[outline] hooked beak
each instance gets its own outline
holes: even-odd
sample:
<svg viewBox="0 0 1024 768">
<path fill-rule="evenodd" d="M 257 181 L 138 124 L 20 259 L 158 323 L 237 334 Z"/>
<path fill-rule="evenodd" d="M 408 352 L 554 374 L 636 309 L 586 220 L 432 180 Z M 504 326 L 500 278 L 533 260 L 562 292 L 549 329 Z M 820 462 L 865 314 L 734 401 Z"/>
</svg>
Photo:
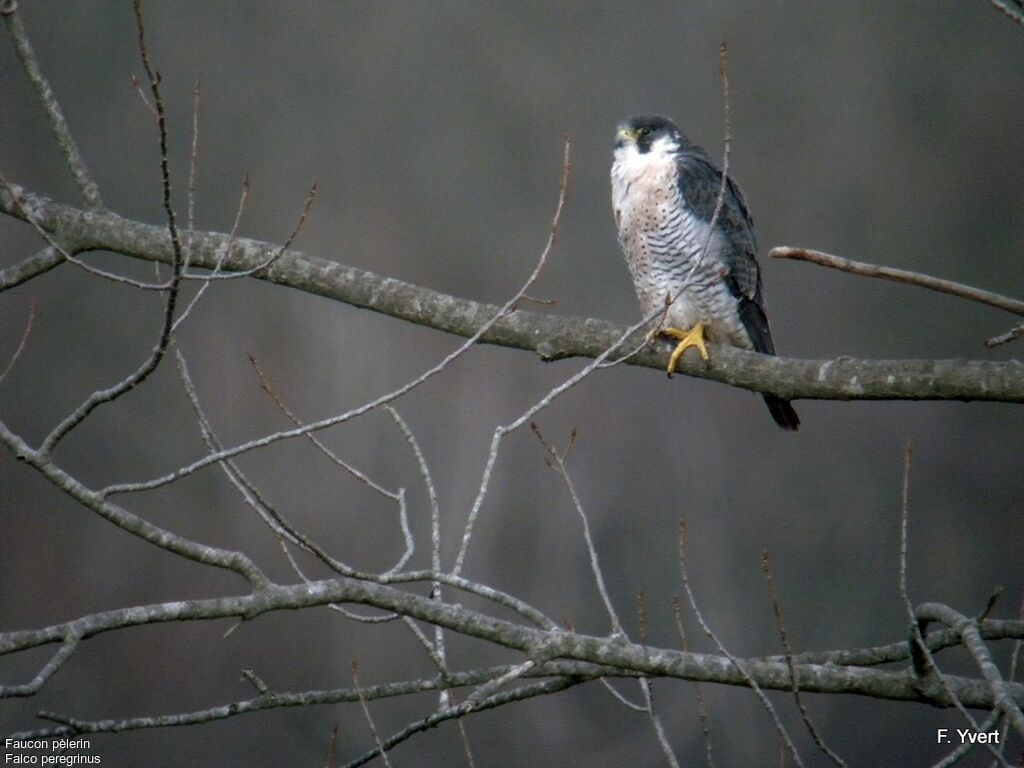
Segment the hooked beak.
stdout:
<svg viewBox="0 0 1024 768">
<path fill-rule="evenodd" d="M 627 144 L 635 144 L 638 136 L 636 131 L 626 126 L 620 126 L 616 132 L 615 141 L 615 147 L 621 147 Z"/>
</svg>

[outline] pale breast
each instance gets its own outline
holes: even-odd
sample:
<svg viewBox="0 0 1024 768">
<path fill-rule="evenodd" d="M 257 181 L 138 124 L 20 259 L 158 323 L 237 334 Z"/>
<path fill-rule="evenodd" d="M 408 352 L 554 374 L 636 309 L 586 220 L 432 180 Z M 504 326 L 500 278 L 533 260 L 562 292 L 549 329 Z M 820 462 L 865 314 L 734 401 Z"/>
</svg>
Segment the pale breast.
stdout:
<svg viewBox="0 0 1024 768">
<path fill-rule="evenodd" d="M 685 205 L 678 191 L 676 162 L 673 156 L 659 157 L 634 153 L 617 159 L 612 168 L 612 199 L 621 247 L 630 270 L 643 314 L 651 314 L 664 307 L 667 295 L 675 299 L 667 314 L 667 322 L 674 327 L 689 328 L 700 321 L 707 323 L 712 340 L 743 346 L 746 336 L 736 310 L 736 303 L 724 282 L 725 267 L 719 258 L 720 238 L 710 231 L 709 223 L 692 214 Z"/>
</svg>

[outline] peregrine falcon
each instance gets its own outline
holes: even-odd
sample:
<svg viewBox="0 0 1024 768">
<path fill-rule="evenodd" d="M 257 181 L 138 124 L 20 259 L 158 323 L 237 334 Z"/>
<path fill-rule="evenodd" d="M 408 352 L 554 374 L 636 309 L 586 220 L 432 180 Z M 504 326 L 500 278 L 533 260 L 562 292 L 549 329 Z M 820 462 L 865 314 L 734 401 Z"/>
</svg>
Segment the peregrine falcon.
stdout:
<svg viewBox="0 0 1024 768">
<path fill-rule="evenodd" d="M 612 200 L 619 239 L 644 315 L 665 312 L 661 328 L 655 333 L 678 341 L 667 368 L 671 376 L 682 353 L 690 347 L 696 347 L 703 359 L 709 358 L 704 339 L 774 356 L 775 352 L 765 309 L 751 216 L 740 189 L 728 177 L 717 218 L 715 213 L 722 187 L 722 173 L 702 148 L 690 143 L 673 122 L 659 115 L 642 115 L 629 118 L 618 126 L 611 172 Z M 786 430 L 797 430 L 800 420 L 788 400 L 767 394 L 763 396 L 776 423 Z"/>
</svg>

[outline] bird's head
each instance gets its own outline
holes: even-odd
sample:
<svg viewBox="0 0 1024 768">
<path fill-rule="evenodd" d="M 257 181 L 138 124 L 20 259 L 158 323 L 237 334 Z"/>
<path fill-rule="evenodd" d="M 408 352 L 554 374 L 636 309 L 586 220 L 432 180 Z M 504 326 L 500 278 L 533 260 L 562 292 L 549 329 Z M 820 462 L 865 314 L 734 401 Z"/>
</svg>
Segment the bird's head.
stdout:
<svg viewBox="0 0 1024 768">
<path fill-rule="evenodd" d="M 635 151 L 640 154 L 657 153 L 676 153 L 683 142 L 682 133 L 672 121 L 660 115 L 639 115 L 628 118 L 618 126 L 615 138 L 615 153 Z"/>
</svg>

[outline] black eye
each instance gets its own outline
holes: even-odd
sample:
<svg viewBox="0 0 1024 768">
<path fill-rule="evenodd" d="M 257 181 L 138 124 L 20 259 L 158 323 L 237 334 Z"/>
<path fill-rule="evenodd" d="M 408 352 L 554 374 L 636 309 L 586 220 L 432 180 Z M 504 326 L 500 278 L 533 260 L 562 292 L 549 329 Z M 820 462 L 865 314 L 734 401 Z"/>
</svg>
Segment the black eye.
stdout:
<svg viewBox="0 0 1024 768">
<path fill-rule="evenodd" d="M 638 136 L 643 137 L 650 135 L 652 131 L 650 127 L 643 126 L 645 127 L 641 127 L 637 130 Z"/>
</svg>

